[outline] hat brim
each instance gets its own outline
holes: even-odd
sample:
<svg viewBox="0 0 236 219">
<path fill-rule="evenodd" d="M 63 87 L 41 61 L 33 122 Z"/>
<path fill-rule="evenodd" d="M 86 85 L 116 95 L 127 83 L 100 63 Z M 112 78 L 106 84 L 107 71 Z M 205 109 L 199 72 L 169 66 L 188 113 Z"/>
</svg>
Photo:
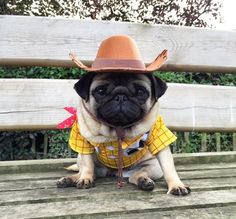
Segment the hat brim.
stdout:
<svg viewBox="0 0 236 219">
<path fill-rule="evenodd" d="M 106 72 L 118 72 L 123 73 L 121 72 L 128 73 L 149 73 L 153 72 L 157 70 L 164 64 L 167 59 L 167 51 L 166 49 L 162 51 L 152 63 L 147 66 L 142 68 L 125 67 L 117 66 L 119 67 L 113 66 L 108 66 L 110 67 L 102 66 L 98 67 L 100 68 L 90 67 L 89 67 L 83 64 L 74 54 L 70 53 L 69 55 L 72 61 L 80 68 L 86 71 L 91 72 L 101 72 L 99 73 Z"/>
</svg>

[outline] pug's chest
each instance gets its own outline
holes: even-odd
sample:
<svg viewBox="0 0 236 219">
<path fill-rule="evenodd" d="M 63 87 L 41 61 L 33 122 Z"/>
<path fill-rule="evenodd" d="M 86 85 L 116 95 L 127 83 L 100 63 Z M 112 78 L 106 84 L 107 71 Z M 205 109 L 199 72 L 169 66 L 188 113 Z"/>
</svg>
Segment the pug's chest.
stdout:
<svg viewBox="0 0 236 219">
<path fill-rule="evenodd" d="M 128 167 L 132 165 L 142 158 L 144 156 L 148 149 L 146 145 L 149 135 L 149 133 L 145 133 L 145 134 L 140 137 L 140 136 L 135 139 L 122 142 L 122 153 L 123 165 L 124 167 Z M 98 157 L 99 161 L 105 165 L 106 166 L 113 168 L 117 168 L 118 164 L 118 142 L 108 142 L 98 145 L 94 145 L 97 157 Z"/>
</svg>

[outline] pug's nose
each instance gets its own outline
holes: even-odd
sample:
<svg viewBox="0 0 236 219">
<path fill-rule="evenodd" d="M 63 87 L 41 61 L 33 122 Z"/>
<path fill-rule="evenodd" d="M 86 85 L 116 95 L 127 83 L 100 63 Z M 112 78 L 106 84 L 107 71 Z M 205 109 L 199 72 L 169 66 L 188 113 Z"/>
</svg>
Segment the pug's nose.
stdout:
<svg viewBox="0 0 236 219">
<path fill-rule="evenodd" d="M 119 94 L 115 96 L 115 101 L 120 103 L 125 102 L 128 100 L 127 96 L 123 94 Z"/>
</svg>

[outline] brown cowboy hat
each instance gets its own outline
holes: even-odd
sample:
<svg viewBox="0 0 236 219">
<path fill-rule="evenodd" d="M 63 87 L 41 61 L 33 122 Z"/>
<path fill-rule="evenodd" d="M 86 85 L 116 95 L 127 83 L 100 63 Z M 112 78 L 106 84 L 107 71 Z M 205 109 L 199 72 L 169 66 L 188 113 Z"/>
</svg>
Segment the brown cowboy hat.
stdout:
<svg viewBox="0 0 236 219">
<path fill-rule="evenodd" d="M 83 64 L 74 54 L 70 53 L 70 57 L 75 64 L 80 68 L 85 70 L 89 72 L 110 72 L 108 71 L 123 72 L 146 73 L 152 72 L 160 68 L 167 59 L 167 50 L 163 50 L 152 63 L 146 66 L 141 59 L 137 46 L 135 42 L 131 37 L 124 35 L 116 35 L 103 40 L 98 50 L 96 58 L 90 67 Z"/>
</svg>

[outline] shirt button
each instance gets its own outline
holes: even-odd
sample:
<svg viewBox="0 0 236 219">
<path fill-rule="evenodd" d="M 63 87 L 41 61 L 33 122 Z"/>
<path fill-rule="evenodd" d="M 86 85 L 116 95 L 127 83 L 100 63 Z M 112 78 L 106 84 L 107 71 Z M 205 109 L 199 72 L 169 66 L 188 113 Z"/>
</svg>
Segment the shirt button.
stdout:
<svg viewBox="0 0 236 219">
<path fill-rule="evenodd" d="M 114 150 L 115 149 L 114 146 L 107 146 L 107 149 L 110 150 Z"/>
<path fill-rule="evenodd" d="M 100 148 L 99 147 L 95 147 L 96 152 L 99 153 L 100 153 Z"/>
</svg>

